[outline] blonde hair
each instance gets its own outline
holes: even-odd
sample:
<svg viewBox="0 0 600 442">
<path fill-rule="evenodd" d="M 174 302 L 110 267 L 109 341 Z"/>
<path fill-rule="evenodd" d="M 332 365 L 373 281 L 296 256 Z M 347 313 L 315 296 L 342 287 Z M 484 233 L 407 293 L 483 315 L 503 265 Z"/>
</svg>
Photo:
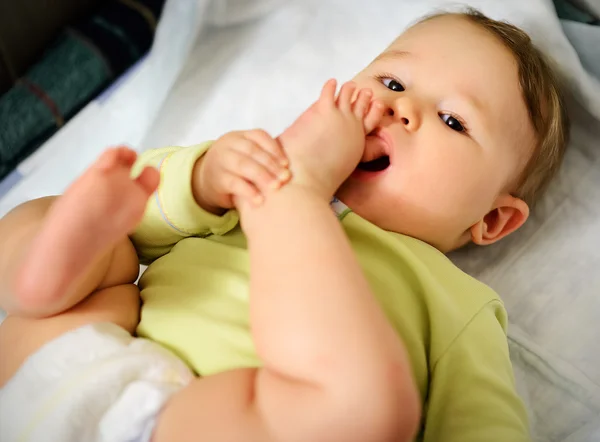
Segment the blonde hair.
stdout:
<svg viewBox="0 0 600 442">
<path fill-rule="evenodd" d="M 491 19 L 474 8 L 469 8 L 462 12 L 444 12 L 430 15 L 419 21 L 419 23 L 443 16 L 457 16 L 481 27 L 497 38 L 513 55 L 517 64 L 519 80 L 523 98 L 536 135 L 535 145 L 525 166 L 517 178 L 513 195 L 522 199 L 529 205 L 533 205 L 539 200 L 558 171 L 562 162 L 568 141 L 570 129 L 570 125 L 562 90 L 562 86 L 549 61 L 545 56 L 534 44 L 526 33 L 510 23 Z"/>
</svg>

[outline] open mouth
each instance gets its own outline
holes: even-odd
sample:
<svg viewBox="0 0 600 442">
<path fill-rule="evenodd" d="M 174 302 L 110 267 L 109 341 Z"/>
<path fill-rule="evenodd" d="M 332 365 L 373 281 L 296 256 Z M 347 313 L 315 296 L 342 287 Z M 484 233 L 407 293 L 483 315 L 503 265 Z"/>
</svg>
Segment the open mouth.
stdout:
<svg viewBox="0 0 600 442">
<path fill-rule="evenodd" d="M 388 155 L 384 155 L 368 162 L 362 162 L 358 164 L 357 169 L 367 172 L 378 172 L 382 171 L 386 169 L 390 166 L 390 159 Z"/>
</svg>

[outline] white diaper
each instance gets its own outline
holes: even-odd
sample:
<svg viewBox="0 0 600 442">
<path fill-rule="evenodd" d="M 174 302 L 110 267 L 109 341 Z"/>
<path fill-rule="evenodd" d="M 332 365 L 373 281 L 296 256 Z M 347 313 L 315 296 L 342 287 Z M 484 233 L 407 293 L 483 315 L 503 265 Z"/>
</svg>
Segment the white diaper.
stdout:
<svg viewBox="0 0 600 442">
<path fill-rule="evenodd" d="M 69 332 L 50 342 L 29 358 L 18 371 L 0 391 L 0 442 L 118 442 L 149 441 L 157 415 L 169 397 L 188 383 L 194 377 L 187 366 L 169 351 L 150 341 L 133 337 L 123 329 L 113 324 L 103 323 L 84 326 Z"/>
</svg>

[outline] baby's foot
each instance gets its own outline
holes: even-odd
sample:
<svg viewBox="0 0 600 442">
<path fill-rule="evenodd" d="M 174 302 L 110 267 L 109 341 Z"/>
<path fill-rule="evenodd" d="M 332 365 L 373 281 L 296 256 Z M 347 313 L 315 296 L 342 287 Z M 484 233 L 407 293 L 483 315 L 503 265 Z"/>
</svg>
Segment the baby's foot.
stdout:
<svg viewBox="0 0 600 442">
<path fill-rule="evenodd" d="M 146 168 L 135 180 L 130 177 L 131 169 L 136 159 L 136 152 L 124 147 L 107 149 L 93 165 L 68 188 L 64 195 L 57 199 L 46 216 L 38 236 L 33 241 L 29 252 L 17 275 L 17 287 L 24 295 L 37 293 L 47 300 L 58 299 L 102 255 L 109 252 L 119 241 L 132 232 L 141 219 L 148 199 L 158 186 L 159 174 L 156 169 Z"/>
<path fill-rule="evenodd" d="M 350 82 L 343 85 L 336 98 L 336 80 L 329 80 L 324 86 L 319 99 L 308 109 L 285 131 L 280 135 L 279 140 L 288 154 L 293 175 L 296 182 L 300 179 L 303 183 L 312 187 L 312 183 L 332 194 L 354 169 L 359 162 L 364 150 L 365 136 L 375 128 L 382 118 L 384 107 L 382 103 L 372 99 L 372 92 L 367 89 L 357 90 L 356 85 Z"/>
<path fill-rule="evenodd" d="M 371 101 L 372 93 L 369 89 L 360 89 L 357 94 L 356 85 L 352 82 L 345 83 L 342 87 L 340 93 L 336 99 L 335 95 L 337 84 L 336 79 L 330 79 L 323 86 L 319 99 L 314 103 L 296 119 L 294 123 L 282 133 L 280 137 L 286 141 L 291 143 L 293 137 L 301 136 L 307 125 L 311 124 L 320 113 L 333 105 L 337 105 L 348 110 L 352 110 L 356 118 L 362 121 L 365 134 L 370 133 L 375 128 L 382 118 L 384 106 L 379 100 Z"/>
</svg>

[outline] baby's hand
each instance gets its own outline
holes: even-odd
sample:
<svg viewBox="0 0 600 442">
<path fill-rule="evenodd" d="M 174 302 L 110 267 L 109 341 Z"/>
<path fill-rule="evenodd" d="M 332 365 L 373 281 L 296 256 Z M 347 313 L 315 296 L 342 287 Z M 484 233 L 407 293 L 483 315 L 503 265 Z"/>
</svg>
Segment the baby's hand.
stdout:
<svg viewBox="0 0 600 442">
<path fill-rule="evenodd" d="M 257 204 L 261 203 L 264 195 L 268 190 L 277 189 L 287 182 L 291 177 L 288 167 L 289 163 L 280 143 L 263 130 L 251 130 L 232 132 L 228 133 L 218 139 L 203 157 L 198 160 L 194 169 L 192 181 L 192 187 L 195 199 L 202 208 L 215 214 L 219 214 L 226 210 L 234 207 L 234 197 L 242 198 Z"/>
<path fill-rule="evenodd" d="M 363 155 L 365 143 L 365 135 L 374 129 L 383 116 L 384 107 L 382 103 L 372 99 L 372 91 L 365 89 L 358 90 L 354 82 L 345 83 L 336 97 L 336 80 L 329 80 L 324 86 L 318 100 L 293 123 L 278 139 L 283 146 L 289 158 L 293 176 L 292 183 L 297 183 L 314 191 L 321 197 L 330 199 L 340 186 L 355 169 Z"/>
</svg>

